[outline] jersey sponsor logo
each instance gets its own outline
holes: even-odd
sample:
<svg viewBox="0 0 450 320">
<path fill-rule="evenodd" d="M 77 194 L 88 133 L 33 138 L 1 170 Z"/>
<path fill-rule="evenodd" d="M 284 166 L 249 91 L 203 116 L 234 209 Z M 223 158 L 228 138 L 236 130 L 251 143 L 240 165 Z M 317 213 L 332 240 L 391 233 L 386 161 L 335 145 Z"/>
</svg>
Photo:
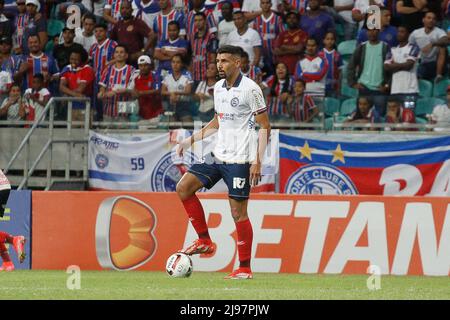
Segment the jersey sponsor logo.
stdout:
<svg viewBox="0 0 450 320">
<path fill-rule="evenodd" d="M 233 189 L 243 189 L 245 185 L 246 179 L 244 178 L 235 177 L 234 179 L 233 177 Z"/>
<path fill-rule="evenodd" d="M 172 192 L 176 191 L 176 185 L 183 175 L 189 168 L 193 163 L 199 163 L 198 159 L 192 152 L 187 152 L 185 158 L 184 156 L 183 161 L 175 163 L 173 160 L 174 156 L 172 152 L 169 152 L 162 157 L 158 162 L 155 167 L 151 175 L 151 187 L 153 191 L 162 192 Z M 205 191 L 205 188 L 203 188 L 199 191 Z"/>
<path fill-rule="evenodd" d="M 252 92 L 251 92 L 257 105 L 258 106 L 264 105 L 263 104 L 263 102 L 264 100 L 261 94 L 255 89 L 253 89 Z"/>
<path fill-rule="evenodd" d="M 225 121 L 229 120 L 230 121 L 234 121 L 235 119 L 235 114 L 231 113 L 218 113 L 219 118 L 221 121 Z"/>
<path fill-rule="evenodd" d="M 95 162 L 98 168 L 103 169 L 107 167 L 109 163 L 109 161 L 108 157 L 102 154 L 98 154 L 95 159 Z"/>
<path fill-rule="evenodd" d="M 347 195 L 358 194 L 357 190 L 350 178 L 342 171 L 336 167 L 324 164 L 313 164 L 311 165 L 303 166 L 292 174 L 289 178 L 287 183 L 285 192 L 292 194 L 315 194 L 338 195 Z"/>
<path fill-rule="evenodd" d="M 233 97 L 235 98 L 232 98 L 230 103 L 232 107 L 237 107 L 239 105 L 239 101 L 238 97 Z"/>
</svg>

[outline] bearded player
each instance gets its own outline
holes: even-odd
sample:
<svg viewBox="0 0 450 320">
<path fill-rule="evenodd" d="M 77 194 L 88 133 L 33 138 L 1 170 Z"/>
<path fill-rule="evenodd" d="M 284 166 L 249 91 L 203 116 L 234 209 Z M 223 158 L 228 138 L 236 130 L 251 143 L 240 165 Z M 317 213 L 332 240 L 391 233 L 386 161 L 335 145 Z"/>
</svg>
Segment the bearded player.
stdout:
<svg viewBox="0 0 450 320">
<path fill-rule="evenodd" d="M 252 80 L 241 74 L 240 70 L 242 50 L 240 47 L 226 45 L 217 50 L 217 66 L 221 80 L 215 84 L 214 91 L 215 116 L 207 125 L 190 137 L 180 142 L 177 148 L 177 155 L 182 156 L 184 151 L 191 147 L 194 142 L 201 140 L 217 132 L 218 136 L 214 152 L 206 156 L 204 163 L 193 165 L 177 184 L 176 190 L 186 210 L 190 220 L 199 237 L 193 244 L 181 251 L 189 255 L 200 254 L 213 254 L 216 246 L 212 241 L 209 234 L 204 212 L 201 204 L 195 192 L 204 187 L 210 189 L 222 178 L 228 188 L 229 201 L 232 215 L 236 225 L 238 243 L 239 267 L 224 279 L 249 279 L 253 278 L 250 264 L 253 235 L 252 226 L 247 213 L 247 209 L 250 187 L 257 185 L 261 178 L 261 164 L 270 133 L 270 125 L 266 107 L 260 87 Z M 255 128 L 255 122 L 259 124 L 260 128 L 257 135 Z"/>
<path fill-rule="evenodd" d="M 25 257 L 25 253 L 24 248 L 25 240 L 24 236 L 12 236 L 5 232 L 0 231 L 0 255 L 3 260 L 3 264 L 0 268 L 0 271 L 13 271 L 15 268 L 13 263 L 10 258 L 7 247 L 6 248 L 5 243 L 12 244 L 17 254 L 20 264 L 24 261 Z M 2 218 L 4 214 L 6 204 L 9 197 L 11 187 L 8 180 L 0 169 L 0 218 Z"/>
</svg>

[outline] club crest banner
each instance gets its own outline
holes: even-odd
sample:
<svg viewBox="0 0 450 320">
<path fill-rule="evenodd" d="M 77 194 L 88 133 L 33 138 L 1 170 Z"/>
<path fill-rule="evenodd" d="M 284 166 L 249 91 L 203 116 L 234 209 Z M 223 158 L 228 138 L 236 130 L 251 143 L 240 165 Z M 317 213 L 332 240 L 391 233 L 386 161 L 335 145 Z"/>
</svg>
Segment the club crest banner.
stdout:
<svg viewBox="0 0 450 320">
<path fill-rule="evenodd" d="M 352 195 L 356 194 L 371 195 L 395 195 L 410 196 L 419 195 L 442 196 L 450 196 L 450 136 L 425 138 L 416 136 L 410 138 L 387 136 L 378 136 L 377 141 L 373 141 L 373 135 L 360 135 L 356 138 L 342 135 L 338 138 L 325 135 L 304 135 L 300 136 L 280 133 L 280 192 L 295 194 L 325 194 Z"/>
<path fill-rule="evenodd" d="M 209 137 L 201 142 L 196 142 L 193 147 L 186 152 L 182 158 L 176 156 L 176 146 L 177 142 L 193 133 L 186 130 L 175 130 L 170 132 L 156 135 L 124 136 L 104 135 L 91 131 L 89 139 L 89 185 L 91 189 L 140 191 L 171 192 L 175 191 L 177 183 L 192 164 L 201 162 L 204 156 L 213 150 L 215 143 L 215 135 Z M 262 169 L 262 182 L 256 187 L 251 192 L 273 192 L 275 188 L 275 175 L 278 171 L 279 158 L 278 131 L 273 130 L 264 158 Z M 208 191 L 215 192 L 227 192 L 227 186 L 221 181 Z"/>
</svg>

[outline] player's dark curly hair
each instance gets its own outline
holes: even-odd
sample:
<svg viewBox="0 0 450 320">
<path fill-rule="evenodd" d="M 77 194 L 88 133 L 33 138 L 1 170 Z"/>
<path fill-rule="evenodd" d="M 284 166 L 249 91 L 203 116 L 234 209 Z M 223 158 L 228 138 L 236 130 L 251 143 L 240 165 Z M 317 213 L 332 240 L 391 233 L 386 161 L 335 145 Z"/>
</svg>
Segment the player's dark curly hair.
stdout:
<svg viewBox="0 0 450 320">
<path fill-rule="evenodd" d="M 230 45 L 223 45 L 225 46 L 221 46 L 217 51 L 217 54 L 224 54 L 226 53 L 239 56 L 242 56 L 243 50 L 241 47 Z"/>
</svg>

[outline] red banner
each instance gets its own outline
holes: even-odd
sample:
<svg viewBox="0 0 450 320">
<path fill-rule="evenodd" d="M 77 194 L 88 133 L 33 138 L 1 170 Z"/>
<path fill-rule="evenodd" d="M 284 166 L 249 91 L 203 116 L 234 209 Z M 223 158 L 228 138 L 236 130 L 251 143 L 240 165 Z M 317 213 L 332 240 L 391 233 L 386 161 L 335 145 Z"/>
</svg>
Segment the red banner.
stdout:
<svg viewBox="0 0 450 320">
<path fill-rule="evenodd" d="M 252 268 L 255 272 L 354 274 L 365 274 L 370 265 L 376 265 L 383 274 L 450 275 L 450 198 L 426 197 L 340 196 L 263 195 L 256 194 L 250 198 L 248 210 L 254 232 Z M 105 268 L 124 270 L 164 270 L 167 257 L 197 238 L 195 232 L 189 224 L 183 207 L 175 193 L 62 192 L 33 192 L 32 269 L 64 269 L 71 265 L 78 265 L 81 269 L 98 270 Z M 217 244 L 217 253 L 210 257 L 193 256 L 194 271 L 229 271 L 238 264 L 235 226 L 231 216 L 227 196 L 220 194 L 201 194 L 200 198 L 205 211 L 212 238 Z"/>
</svg>

